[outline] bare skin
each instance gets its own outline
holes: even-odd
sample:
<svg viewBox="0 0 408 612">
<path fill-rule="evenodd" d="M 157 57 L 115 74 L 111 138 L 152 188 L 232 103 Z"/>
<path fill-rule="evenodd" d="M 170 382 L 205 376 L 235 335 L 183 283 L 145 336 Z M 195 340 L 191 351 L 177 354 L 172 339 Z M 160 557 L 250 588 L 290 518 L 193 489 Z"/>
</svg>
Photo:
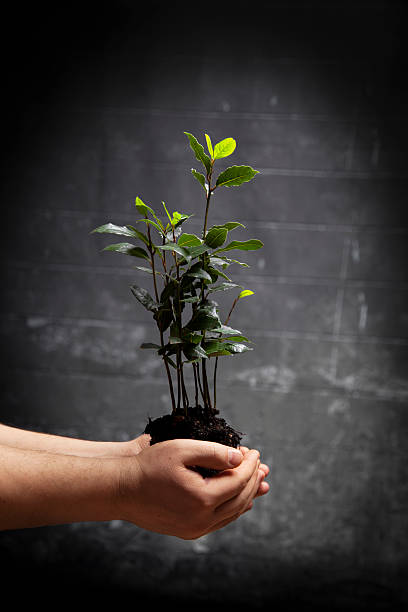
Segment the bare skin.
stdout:
<svg viewBox="0 0 408 612">
<path fill-rule="evenodd" d="M 0 477 L 0 529 L 9 529 L 85 521 L 126 520 L 145 529 L 186 539 L 194 539 L 228 524 L 252 507 L 253 499 L 266 493 L 269 487 L 263 480 L 269 471 L 268 467 L 260 463 L 258 451 L 243 447 L 238 451 L 216 443 L 187 440 L 173 440 L 150 446 L 149 437 L 145 435 L 128 442 L 115 443 L 86 441 L 41 434 L 0 426 L 0 459 L 2 466 Z M 223 470 L 218 476 L 204 479 L 189 467 L 196 465 Z"/>
</svg>

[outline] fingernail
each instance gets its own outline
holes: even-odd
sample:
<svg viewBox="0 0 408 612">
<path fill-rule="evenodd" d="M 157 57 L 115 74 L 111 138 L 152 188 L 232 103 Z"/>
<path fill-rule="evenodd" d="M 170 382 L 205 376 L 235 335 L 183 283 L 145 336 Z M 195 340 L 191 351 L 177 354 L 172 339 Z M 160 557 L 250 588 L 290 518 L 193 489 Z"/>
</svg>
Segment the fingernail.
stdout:
<svg viewBox="0 0 408 612">
<path fill-rule="evenodd" d="M 241 463 L 243 458 L 242 453 L 238 450 L 232 448 L 228 450 L 228 460 L 229 464 L 233 467 L 237 466 Z"/>
</svg>

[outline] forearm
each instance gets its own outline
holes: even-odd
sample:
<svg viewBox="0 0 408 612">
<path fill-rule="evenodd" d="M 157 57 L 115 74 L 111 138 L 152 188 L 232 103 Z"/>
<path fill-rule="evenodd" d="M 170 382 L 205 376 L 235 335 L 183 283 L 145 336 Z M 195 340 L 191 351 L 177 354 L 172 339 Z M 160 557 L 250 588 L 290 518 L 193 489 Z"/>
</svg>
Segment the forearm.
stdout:
<svg viewBox="0 0 408 612">
<path fill-rule="evenodd" d="M 87 457 L 95 457 L 127 455 L 128 442 L 106 442 L 86 440 L 61 436 L 30 431 L 25 430 L 0 424 L 0 444 L 6 446 L 22 449 L 42 451 Z"/>
<path fill-rule="evenodd" d="M 116 514 L 116 492 L 119 480 L 119 459 L 111 458 L 96 458 L 72 456 L 61 454 L 54 454 L 42 451 L 18 449 L 8 446 L 0 445 L 0 529 L 13 529 L 87 521 L 103 521 L 119 518 Z"/>
</svg>

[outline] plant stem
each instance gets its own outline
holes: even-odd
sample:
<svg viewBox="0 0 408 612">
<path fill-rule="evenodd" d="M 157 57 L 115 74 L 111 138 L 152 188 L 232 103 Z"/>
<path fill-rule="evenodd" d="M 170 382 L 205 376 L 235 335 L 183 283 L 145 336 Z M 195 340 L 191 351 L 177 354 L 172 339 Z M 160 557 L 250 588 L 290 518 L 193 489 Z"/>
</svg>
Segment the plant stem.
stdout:
<svg viewBox="0 0 408 612">
<path fill-rule="evenodd" d="M 207 226 L 208 212 L 209 210 L 210 198 L 212 194 L 211 183 L 212 171 L 213 167 L 213 163 L 212 162 L 210 171 L 207 175 L 208 184 L 208 188 L 206 202 L 206 207 L 204 224 L 203 233 L 203 240 L 205 239 Z"/>
<path fill-rule="evenodd" d="M 214 368 L 213 385 L 213 395 L 214 401 L 213 399 L 214 408 L 214 412 L 216 412 L 216 405 L 217 397 L 216 393 L 217 375 L 218 357 L 216 357 Z"/>
<path fill-rule="evenodd" d="M 189 404 L 189 401 L 187 391 L 185 385 L 183 368 L 183 364 L 181 362 L 181 380 L 182 388 L 183 404 L 186 417 L 187 416 Z"/>
<path fill-rule="evenodd" d="M 159 303 L 159 298 L 157 286 L 155 267 L 154 254 L 152 245 L 150 229 L 149 224 L 148 227 L 149 250 L 151 258 L 151 263 L 153 275 L 153 280 L 156 302 Z M 175 400 L 172 379 L 168 363 L 165 355 L 163 355 L 163 359 L 165 366 L 167 376 L 168 380 L 170 393 L 172 404 L 172 411 L 175 412 Z M 164 340 L 163 331 L 159 328 L 161 348 L 164 349 Z"/>
<path fill-rule="evenodd" d="M 203 388 L 202 392 L 204 403 L 204 408 L 209 411 L 212 409 L 211 405 L 211 401 L 206 370 L 206 365 L 204 360 L 202 360 L 202 366 Z M 211 185 L 211 181 L 213 166 L 213 162 L 212 162 L 210 170 L 207 174 L 208 185 L 206 201 L 206 206 L 202 239 L 205 240 L 207 229 L 208 215 L 211 195 L 212 193 Z M 200 303 L 204 302 L 203 301 L 204 295 L 204 280 L 201 285 Z M 203 253 L 202 260 L 204 266 L 205 256 Z M 203 338 L 205 338 L 205 330 L 202 330 Z"/>
<path fill-rule="evenodd" d="M 180 358 L 180 352 L 178 349 L 177 354 L 177 410 L 181 409 L 180 408 L 180 392 L 181 384 L 180 375 L 181 371 Z"/>
<path fill-rule="evenodd" d="M 213 380 L 214 400 L 214 412 L 216 409 L 216 380 L 217 372 L 218 360 L 218 356 L 217 356 L 215 361 L 214 370 Z M 239 299 L 240 298 L 235 298 L 235 299 L 230 310 L 228 315 L 225 321 L 224 325 L 227 325 L 228 323 L 233 310 L 237 303 Z"/>
<path fill-rule="evenodd" d="M 204 393 L 200 376 L 200 372 L 199 365 L 195 363 L 196 367 L 197 378 L 198 382 L 200 391 L 205 407 L 205 397 Z"/>
<path fill-rule="evenodd" d="M 194 363 L 192 364 L 193 366 L 194 381 L 195 387 L 195 406 L 197 409 L 198 405 L 198 392 L 199 394 L 198 388 L 197 375 L 196 368 L 196 364 Z"/>
<path fill-rule="evenodd" d="M 212 410 L 211 399 L 209 389 L 207 374 L 206 369 L 206 364 L 204 360 L 203 359 L 202 364 L 203 382 L 205 398 L 205 407 L 210 411 Z"/>
</svg>

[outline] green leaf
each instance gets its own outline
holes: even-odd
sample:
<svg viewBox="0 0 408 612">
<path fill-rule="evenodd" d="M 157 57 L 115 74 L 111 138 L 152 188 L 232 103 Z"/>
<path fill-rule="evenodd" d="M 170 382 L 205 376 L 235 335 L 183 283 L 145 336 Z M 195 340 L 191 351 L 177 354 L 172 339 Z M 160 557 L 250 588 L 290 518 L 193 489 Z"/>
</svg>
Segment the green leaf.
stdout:
<svg viewBox="0 0 408 612">
<path fill-rule="evenodd" d="M 196 303 L 201 299 L 197 296 L 192 296 L 194 297 L 190 297 L 182 299 L 181 298 L 180 302 L 194 303 Z"/>
<path fill-rule="evenodd" d="M 194 267 L 189 270 L 189 271 L 185 273 L 186 276 L 191 277 L 202 279 L 207 281 L 212 282 L 212 279 L 210 275 L 204 270 L 200 267 L 198 267 L 194 266 Z"/>
<path fill-rule="evenodd" d="M 206 141 L 207 143 L 207 147 L 210 154 L 211 158 L 214 158 L 214 153 L 210 136 L 207 134 L 205 134 Z"/>
<path fill-rule="evenodd" d="M 212 281 L 215 282 L 218 277 L 219 276 L 220 276 L 226 280 L 226 281 L 231 282 L 231 279 L 223 272 L 211 266 L 208 266 L 208 272 L 213 275 L 215 280 Z"/>
<path fill-rule="evenodd" d="M 184 329 L 182 331 L 182 337 L 183 341 L 184 341 L 191 344 L 199 344 L 203 337 L 203 335 L 199 333 L 193 333 L 188 330 Z"/>
<path fill-rule="evenodd" d="M 151 268 L 149 268 L 141 266 L 135 266 L 135 269 L 152 274 L 153 274 L 153 272 Z M 161 274 L 157 272 L 156 272 L 156 274 Z"/>
<path fill-rule="evenodd" d="M 208 340 L 203 343 L 203 347 L 207 355 L 210 355 L 214 353 L 221 353 L 224 349 L 223 345 L 220 341 L 216 340 Z"/>
<path fill-rule="evenodd" d="M 186 259 L 186 261 L 190 261 L 191 257 L 188 251 L 184 248 L 178 245 L 177 243 L 170 242 L 164 245 L 157 245 L 157 249 L 164 250 L 173 251 L 177 253 Z"/>
<path fill-rule="evenodd" d="M 180 338 L 175 336 L 169 336 L 169 343 L 172 344 L 182 344 L 183 342 L 184 341 Z"/>
<path fill-rule="evenodd" d="M 145 218 L 139 220 L 136 222 L 143 222 L 156 228 L 161 235 L 163 235 L 164 230 L 163 226 L 149 219 Z"/>
<path fill-rule="evenodd" d="M 160 295 L 160 304 L 164 304 L 168 301 L 169 297 L 173 297 L 176 295 L 178 288 L 179 283 L 176 279 L 172 279 L 163 289 Z"/>
<path fill-rule="evenodd" d="M 214 228 L 224 228 L 230 231 L 236 228 L 237 227 L 241 227 L 245 228 L 245 227 L 242 223 L 236 222 L 227 222 L 227 223 L 220 225 L 216 225 L 212 226 L 209 231 Z"/>
<path fill-rule="evenodd" d="M 164 231 L 164 227 L 161 221 L 157 216 L 152 208 L 148 206 L 138 197 L 136 197 L 136 199 L 135 204 L 138 211 L 146 218 L 147 218 L 147 214 L 149 211 L 156 221 L 157 225 L 159 226 L 161 231 Z"/>
<path fill-rule="evenodd" d="M 153 317 L 156 321 L 159 329 L 163 332 L 169 327 L 173 320 L 173 314 L 170 299 L 168 302 L 159 306 L 155 313 Z"/>
<path fill-rule="evenodd" d="M 121 253 L 145 259 L 150 262 L 150 258 L 145 250 L 129 243 L 118 243 L 116 244 L 109 245 L 102 250 L 107 251 L 112 251 Z"/>
<path fill-rule="evenodd" d="M 187 326 L 189 330 L 194 331 L 209 330 L 217 328 L 220 324 L 220 320 L 218 315 L 206 312 L 202 312 L 198 311 L 192 318 Z"/>
<path fill-rule="evenodd" d="M 259 240 L 255 239 L 251 239 L 246 241 L 233 241 L 227 245 L 227 246 L 217 250 L 215 253 L 218 253 L 235 249 L 244 251 L 255 250 L 259 249 L 263 247 L 263 243 Z"/>
<path fill-rule="evenodd" d="M 172 224 L 173 223 L 175 228 L 177 228 L 183 224 L 186 220 L 190 218 L 195 215 L 188 215 L 180 213 L 176 211 L 173 214 Z"/>
<path fill-rule="evenodd" d="M 244 341 L 249 342 L 251 341 L 246 337 L 242 335 L 237 335 L 235 336 L 230 336 L 228 337 L 228 341 L 235 341 L 240 342 Z"/>
<path fill-rule="evenodd" d="M 129 237 L 136 238 L 138 237 L 137 232 L 134 228 L 131 228 L 127 226 L 118 226 L 112 223 L 108 223 L 98 227 L 94 229 L 91 233 L 109 233 L 119 235 L 123 235 Z"/>
<path fill-rule="evenodd" d="M 220 327 L 215 330 L 212 331 L 216 332 L 215 331 L 220 333 L 224 335 L 241 335 L 241 332 L 230 327 L 225 325 L 220 325 Z"/>
<path fill-rule="evenodd" d="M 205 176 L 197 171 L 193 168 L 192 167 L 191 171 L 193 175 L 196 179 L 201 185 L 206 193 L 207 193 L 206 181 Z"/>
<path fill-rule="evenodd" d="M 135 204 L 136 207 L 139 213 L 143 215 L 147 216 L 148 211 L 149 212 L 154 215 L 154 212 L 152 208 L 147 205 L 138 197 L 136 197 Z"/>
<path fill-rule="evenodd" d="M 249 296 L 254 294 L 254 292 L 250 290 L 244 290 L 239 294 L 238 299 Z"/>
<path fill-rule="evenodd" d="M 183 352 L 186 357 L 190 361 L 198 359 L 208 359 L 208 356 L 204 349 L 199 345 L 191 343 L 193 344 L 185 344 L 183 348 Z"/>
<path fill-rule="evenodd" d="M 131 290 L 133 294 L 140 303 L 148 310 L 152 312 L 156 312 L 158 308 L 158 304 L 157 304 L 146 290 L 136 285 L 132 285 Z"/>
<path fill-rule="evenodd" d="M 231 289 L 238 287 L 243 287 L 240 285 L 238 285 L 234 283 L 226 282 L 215 286 L 209 289 L 209 292 L 225 291 Z"/>
<path fill-rule="evenodd" d="M 177 240 L 182 233 L 182 224 L 193 215 L 187 215 L 179 213 L 177 211 L 173 213 L 173 217 L 171 221 L 171 229 L 167 232 L 166 237 L 168 241 L 173 241 L 174 237 Z"/>
<path fill-rule="evenodd" d="M 211 170 L 211 160 L 206 154 L 203 147 L 191 133 L 184 132 L 187 136 L 189 140 L 191 149 L 192 149 L 195 155 L 197 160 L 201 162 L 207 170 L 207 174 L 209 174 Z"/>
<path fill-rule="evenodd" d="M 142 343 L 140 346 L 141 349 L 159 349 L 162 348 L 158 345 L 154 343 Z"/>
<path fill-rule="evenodd" d="M 168 211 L 164 201 L 162 201 L 162 204 L 169 220 L 171 225 L 173 225 L 172 220 L 172 218 Z"/>
<path fill-rule="evenodd" d="M 216 182 L 216 187 L 225 186 L 225 187 L 238 186 L 245 182 L 247 182 L 254 178 L 255 175 L 260 173 L 249 166 L 233 166 L 228 168 L 219 175 Z"/>
<path fill-rule="evenodd" d="M 178 368 L 176 364 L 168 355 L 164 355 L 163 357 L 164 361 L 170 364 L 174 369 L 178 370 Z"/>
<path fill-rule="evenodd" d="M 253 350 L 252 348 L 240 343 L 234 342 L 224 342 L 223 344 L 223 348 L 229 352 L 235 354 Z"/>
<path fill-rule="evenodd" d="M 201 303 L 199 311 L 204 312 L 212 314 L 213 316 L 217 316 L 217 308 L 218 304 L 215 301 L 207 299 Z"/>
<path fill-rule="evenodd" d="M 210 263 L 213 265 L 222 266 L 223 268 L 228 266 L 230 264 L 226 262 L 226 258 L 214 256 L 211 256 L 210 259 Z"/>
<path fill-rule="evenodd" d="M 238 261 L 238 260 L 226 258 L 227 257 L 224 257 L 220 258 L 224 260 L 226 264 L 230 265 L 233 263 L 235 263 L 243 267 L 249 268 L 250 266 L 246 263 Z"/>
<path fill-rule="evenodd" d="M 202 240 L 197 236 L 193 234 L 185 233 L 183 233 L 180 237 L 178 241 L 178 245 L 183 247 L 198 246 L 202 244 Z"/>
<path fill-rule="evenodd" d="M 189 254 L 192 259 L 201 255 L 209 250 L 210 248 L 209 246 L 205 244 L 195 246 L 187 248 Z"/>
<path fill-rule="evenodd" d="M 232 154 L 236 147 L 236 141 L 232 138 L 227 138 L 215 145 L 214 150 L 214 156 L 213 154 L 214 159 L 218 159 L 223 158 Z"/>
<path fill-rule="evenodd" d="M 131 225 L 127 225 L 126 227 L 130 230 L 134 232 L 134 233 L 145 245 L 149 247 L 150 245 L 150 243 L 147 236 L 135 228 Z"/>
<path fill-rule="evenodd" d="M 224 244 L 228 234 L 228 229 L 221 227 L 219 228 L 213 228 L 206 234 L 205 239 L 205 243 L 212 248 L 216 248 Z"/>
</svg>

